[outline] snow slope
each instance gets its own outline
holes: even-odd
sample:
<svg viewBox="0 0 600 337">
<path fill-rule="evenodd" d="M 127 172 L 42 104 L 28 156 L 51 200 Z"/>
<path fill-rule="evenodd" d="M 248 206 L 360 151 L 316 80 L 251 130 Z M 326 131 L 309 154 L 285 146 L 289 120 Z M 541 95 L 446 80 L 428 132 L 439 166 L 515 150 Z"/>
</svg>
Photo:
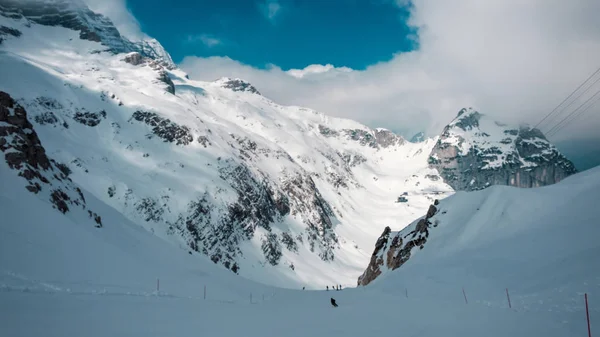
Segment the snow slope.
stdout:
<svg viewBox="0 0 600 337">
<path fill-rule="evenodd" d="M 295 288 L 306 286 L 321 288 L 335 284 L 352 285 L 368 261 L 370 246 L 385 225 L 398 227 L 421 215 L 433 198 L 449 195 L 452 191 L 425 162 L 435 141 L 412 144 L 384 129 L 373 130 L 353 121 L 331 118 L 310 109 L 281 106 L 262 96 L 249 84 L 237 79 L 220 79 L 214 82 L 191 81 L 181 70 L 159 62 L 134 53 L 116 54 L 111 46 L 117 35 L 111 35 L 101 43 L 80 38 L 80 32 L 62 27 L 41 25 L 29 20 L 0 16 L 0 25 L 19 31 L 20 36 L 7 36 L 0 46 L 0 90 L 8 93 L 24 107 L 50 157 L 71 167 L 73 181 L 130 220 L 187 251 L 196 250 L 243 276 L 266 283 Z M 408 202 L 396 202 L 402 193 Z M 102 32 L 112 30 L 103 26 Z"/>
<path fill-rule="evenodd" d="M 426 240 L 410 250 L 409 257 L 393 271 L 386 267 L 386 262 L 395 259 L 395 253 L 388 254 L 394 238 L 401 237 L 405 240 L 401 247 L 413 236 L 408 234 L 415 230 L 419 221 L 415 221 L 400 232 L 392 232 L 382 249 L 373 253 L 384 258 L 380 275 L 368 286 L 387 291 L 399 291 L 408 288 L 409 292 L 426 293 L 431 297 L 462 299 L 461 287 L 465 288 L 468 296 L 475 302 L 496 307 L 508 307 L 505 288 L 509 289 L 513 307 L 519 310 L 534 311 L 581 312 L 582 294 L 586 292 L 595 297 L 600 296 L 600 244 L 597 239 L 600 235 L 598 221 L 600 214 L 596 204 L 600 197 L 600 168 L 595 168 L 572 176 L 554 185 L 531 189 L 497 186 L 474 192 L 459 192 L 439 202 L 435 214 L 428 219 L 427 230 L 416 234 Z"/>
<path fill-rule="evenodd" d="M 84 219 L 70 214 L 62 215 L 41 199 L 25 190 L 23 179 L 6 179 L 14 173 L 2 162 L 0 166 L 0 178 L 7 183 L 0 191 L 0 211 L 3 216 L 0 239 L 0 335 L 5 336 L 198 336 L 337 336 L 394 335 L 429 337 L 440 336 L 585 336 L 586 330 L 582 292 L 590 294 L 592 323 L 598 316 L 598 249 L 597 208 L 589 207 L 598 197 L 600 168 L 578 174 L 554 186 L 530 190 L 496 187 L 473 193 L 459 193 L 439 204 L 447 212 L 425 248 L 399 270 L 389 273 L 369 286 L 339 291 L 284 290 L 260 285 L 219 268 L 200 254 L 190 255 L 144 230 L 84 191 L 89 205 L 103 215 L 105 226 L 101 229 L 81 224 Z M 531 215 L 523 204 L 507 200 L 507 196 L 520 200 L 527 197 L 540 216 L 523 220 L 514 216 Z M 510 288 L 513 310 L 506 308 L 504 287 Z M 461 289 L 464 285 L 470 303 L 465 305 Z M 331 308 L 329 298 L 334 297 L 340 307 Z M 160 278 L 160 291 L 156 294 L 156 278 Z M 559 204 L 564 212 L 551 212 Z M 204 284 L 207 288 L 207 300 L 203 299 Z"/>
</svg>

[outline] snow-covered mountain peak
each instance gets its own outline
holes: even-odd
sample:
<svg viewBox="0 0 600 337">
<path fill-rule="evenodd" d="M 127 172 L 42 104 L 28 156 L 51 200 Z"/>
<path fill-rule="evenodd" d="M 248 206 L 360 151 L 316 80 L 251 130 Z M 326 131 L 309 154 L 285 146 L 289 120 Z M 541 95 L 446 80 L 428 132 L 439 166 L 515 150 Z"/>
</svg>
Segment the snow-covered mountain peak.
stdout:
<svg viewBox="0 0 600 337">
<path fill-rule="evenodd" d="M 107 51 L 115 54 L 133 52 L 138 52 L 142 55 L 165 63 L 168 69 L 176 68 L 170 56 L 156 39 L 149 38 L 138 41 L 131 41 L 121 35 L 110 19 L 100 14 L 91 11 L 83 1 L 79 0 L 0 0 L 0 15 L 8 18 L 26 21 L 28 26 L 32 23 L 48 26 L 56 26 L 78 31 L 80 39 L 89 41 L 100 42 L 105 48 L 93 52 Z"/>
<path fill-rule="evenodd" d="M 479 127 L 479 121 L 482 116 L 478 111 L 470 107 L 468 108 L 464 108 L 460 110 L 455 118 L 448 126 L 450 128 L 457 127 L 465 131 L 471 130 L 471 129 Z"/>
<path fill-rule="evenodd" d="M 541 131 L 524 125 L 519 127 L 511 127 L 493 120 L 488 116 L 470 108 L 460 109 L 456 118 L 445 127 L 430 157 L 430 165 L 438 169 L 447 182 L 456 189 L 463 190 L 479 189 L 496 184 L 532 187 L 555 183 L 567 176 L 576 172 L 573 164 L 560 153 L 545 137 Z"/>
<path fill-rule="evenodd" d="M 31 6 L 12 0 L 0 0 L 0 26 L 6 40 L 0 44 L 0 87 L 28 112 L 32 125 L 50 156 L 69 165 L 74 183 L 133 222 L 184 249 L 199 252 L 214 262 L 251 279 L 286 287 L 352 284 L 368 262 L 371 246 L 386 225 L 397 230 L 425 212 L 433 200 L 452 194 L 454 190 L 441 179 L 436 166 L 429 167 L 427 161 L 435 146 L 446 144 L 452 137 L 470 142 L 478 128 L 488 130 L 483 117 L 478 126 L 466 131 L 457 127 L 447 128 L 448 135 L 418 143 L 410 143 L 387 129 L 373 129 L 352 120 L 332 117 L 308 108 L 280 105 L 262 96 L 250 83 L 238 78 L 223 78 L 213 82 L 192 81 L 179 69 L 170 67 L 166 52 L 155 42 L 154 54 L 121 36 L 107 19 L 85 10 L 59 7 Z M 461 171 L 468 178 L 475 174 Z"/>
<path fill-rule="evenodd" d="M 213 82 L 215 84 L 221 87 L 229 89 L 236 92 L 247 92 L 255 94 L 261 95 L 259 91 L 252 85 L 248 82 L 242 79 L 238 78 L 221 77 Z"/>
</svg>

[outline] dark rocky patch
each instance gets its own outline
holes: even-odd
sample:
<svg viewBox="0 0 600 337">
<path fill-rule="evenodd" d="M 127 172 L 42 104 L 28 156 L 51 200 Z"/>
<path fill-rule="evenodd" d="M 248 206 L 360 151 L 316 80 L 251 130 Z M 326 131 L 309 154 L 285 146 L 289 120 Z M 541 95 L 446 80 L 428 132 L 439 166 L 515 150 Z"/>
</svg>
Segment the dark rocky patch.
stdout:
<svg viewBox="0 0 600 337">
<path fill-rule="evenodd" d="M 153 134 L 167 142 L 173 143 L 174 142 L 178 145 L 188 145 L 193 141 L 193 137 L 188 127 L 186 126 L 181 126 L 171 121 L 170 119 L 161 117 L 153 112 L 143 111 L 139 110 L 139 111 L 134 112 L 129 121 L 134 120 L 145 123 L 151 127 Z"/>
<path fill-rule="evenodd" d="M 230 89 L 230 90 L 238 92 L 247 92 L 259 95 L 261 95 L 259 91 L 253 86 L 251 84 L 240 79 L 228 79 L 220 85 L 224 88 Z"/>
<path fill-rule="evenodd" d="M 103 110 L 98 112 L 89 112 L 84 110 L 82 111 L 76 111 L 73 117 L 73 119 L 81 124 L 93 127 L 97 126 L 104 119 L 106 119 L 106 111 Z"/>
<path fill-rule="evenodd" d="M 57 162 L 47 157 L 45 150 L 27 117 L 27 113 L 23 107 L 15 102 L 9 94 L 0 91 L 0 149 L 4 154 L 8 167 L 16 171 L 17 175 L 28 181 L 26 189 L 35 194 L 42 192 L 44 187 L 48 188 L 48 196 L 53 207 L 64 214 L 70 211 L 72 206 L 79 206 L 86 210 L 86 203 L 82 190 L 75 186 L 69 177 L 70 169 L 65 165 Z M 96 222 L 100 221 L 100 216 Z"/>
<path fill-rule="evenodd" d="M 287 232 L 282 232 L 281 236 L 283 236 L 281 240 L 288 250 L 294 252 L 298 252 L 298 247 L 296 242 L 292 236 L 292 235 Z"/>
<path fill-rule="evenodd" d="M 0 25 L 0 43 L 1 45 L 6 36 L 20 37 L 22 34 L 19 30 L 4 26 Z"/>
<path fill-rule="evenodd" d="M 274 233 L 268 233 L 263 239 L 261 244 L 261 248 L 265 257 L 266 261 L 270 264 L 274 266 L 279 264 L 279 260 L 281 259 L 282 255 L 281 246 L 278 239 L 277 235 Z"/>
<path fill-rule="evenodd" d="M 377 242 L 369 264 L 366 270 L 358 279 L 357 285 L 367 285 L 381 274 L 381 267 L 385 264 L 388 269 L 394 270 L 400 267 L 410 259 L 412 250 L 418 247 L 422 250 L 426 243 L 429 235 L 429 230 L 431 223 L 430 219 L 439 211 L 436 206 L 430 205 L 426 215 L 417 221 L 414 227 L 410 226 L 403 230 L 392 235 L 390 227 L 386 227 Z M 438 203 L 437 199 L 434 204 Z"/>
</svg>

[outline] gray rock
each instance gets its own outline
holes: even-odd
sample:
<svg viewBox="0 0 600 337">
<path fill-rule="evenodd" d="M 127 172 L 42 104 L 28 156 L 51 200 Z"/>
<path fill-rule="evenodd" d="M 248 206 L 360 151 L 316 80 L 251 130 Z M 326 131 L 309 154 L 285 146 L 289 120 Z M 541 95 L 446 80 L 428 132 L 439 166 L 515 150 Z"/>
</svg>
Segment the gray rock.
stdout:
<svg viewBox="0 0 600 337">
<path fill-rule="evenodd" d="M 437 169 L 444 181 L 456 190 L 476 190 L 485 188 L 492 185 L 505 185 L 528 188 L 553 184 L 577 172 L 573 164 L 565 157 L 548 141 L 540 130 L 527 127 L 507 129 L 501 123 L 487 123 L 493 126 L 488 130 L 481 130 L 480 121 L 485 116 L 471 109 L 462 109 L 455 120 L 444 129 L 429 158 L 430 167 Z M 489 140 L 492 134 L 499 140 L 495 142 Z M 470 135 L 465 139 L 464 134 Z"/>
</svg>

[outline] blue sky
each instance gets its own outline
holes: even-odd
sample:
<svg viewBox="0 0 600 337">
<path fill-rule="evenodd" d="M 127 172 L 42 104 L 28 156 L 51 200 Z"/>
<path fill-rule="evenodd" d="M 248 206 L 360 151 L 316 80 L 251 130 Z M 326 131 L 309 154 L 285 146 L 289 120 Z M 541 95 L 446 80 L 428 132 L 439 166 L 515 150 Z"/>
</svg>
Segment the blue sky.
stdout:
<svg viewBox="0 0 600 337">
<path fill-rule="evenodd" d="M 378 62 L 391 60 L 395 53 L 415 49 L 412 31 L 406 24 L 409 12 L 391 0 L 286 0 L 272 1 L 233 0 L 209 1 L 179 0 L 175 6 L 171 1 L 157 0 L 127 0 L 127 6 L 140 23 L 143 31 L 161 42 L 177 63 L 187 56 L 225 56 L 255 67 L 262 68 L 269 64 L 275 64 L 284 69 L 301 69 L 312 64 L 331 64 L 337 67 L 347 67 L 360 70 Z"/>
</svg>

